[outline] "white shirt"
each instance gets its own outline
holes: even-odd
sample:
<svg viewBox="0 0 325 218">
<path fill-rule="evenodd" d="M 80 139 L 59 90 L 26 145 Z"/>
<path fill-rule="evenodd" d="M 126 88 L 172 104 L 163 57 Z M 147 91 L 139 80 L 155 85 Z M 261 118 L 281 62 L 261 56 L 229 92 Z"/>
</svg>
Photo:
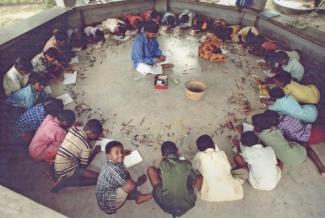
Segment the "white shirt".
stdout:
<svg viewBox="0 0 325 218">
<path fill-rule="evenodd" d="M 88 37 L 92 36 L 95 37 L 95 34 L 97 30 L 100 30 L 98 29 L 100 28 L 96 27 L 89 26 L 84 28 L 84 32 Z"/>
<path fill-rule="evenodd" d="M 304 68 L 298 60 L 293 58 L 290 58 L 288 64 L 282 66 L 282 69 L 290 73 L 292 78 L 294 78 L 298 80 L 299 82 L 303 78 L 304 72 Z"/>
<path fill-rule="evenodd" d="M 3 85 L 5 93 L 8 96 L 14 92 L 26 86 L 28 81 L 29 75 L 23 75 L 19 73 L 15 67 L 16 66 L 12 66 L 8 72 L 5 75 L 3 79 Z"/>
<path fill-rule="evenodd" d="M 242 180 L 234 178 L 231 173 L 231 166 L 224 151 L 220 151 L 216 145 L 216 150 L 210 148 L 203 152 L 197 152 L 192 162 L 193 168 L 199 171 L 203 177 L 203 182 L 202 187 L 199 193 L 199 197 L 204 200 L 209 201 L 228 201 L 239 200 L 243 198 Z"/>
<path fill-rule="evenodd" d="M 251 147 L 242 146 L 243 148 L 241 155 L 248 164 L 250 170 L 249 173 L 249 181 L 253 188 L 263 190 L 271 190 L 275 188 L 277 184 L 281 177 L 281 171 L 279 167 L 277 167 L 277 161 L 276 156 L 274 150 L 270 147 L 263 147 L 260 143 Z"/>
<path fill-rule="evenodd" d="M 185 23 L 181 23 L 179 26 L 182 28 L 192 27 L 193 23 L 193 21 L 194 13 L 187 9 L 183 10 L 181 14 L 178 16 L 179 20 L 182 16 L 187 14 L 189 18 L 187 22 Z"/>
</svg>

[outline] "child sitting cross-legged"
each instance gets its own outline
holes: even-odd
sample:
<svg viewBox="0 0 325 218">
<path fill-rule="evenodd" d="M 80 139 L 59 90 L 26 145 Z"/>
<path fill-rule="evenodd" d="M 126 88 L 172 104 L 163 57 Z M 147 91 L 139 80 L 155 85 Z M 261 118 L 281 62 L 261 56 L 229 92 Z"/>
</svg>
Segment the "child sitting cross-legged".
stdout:
<svg viewBox="0 0 325 218">
<path fill-rule="evenodd" d="M 140 176 L 136 182 L 131 179 L 129 173 L 123 165 L 123 163 L 125 152 L 122 143 L 116 141 L 112 141 L 106 144 L 105 151 L 108 159 L 101 169 L 97 182 L 96 198 L 99 206 L 102 210 L 108 214 L 112 214 L 116 212 L 120 207 L 122 207 L 126 200 L 135 200 L 137 204 L 140 204 L 151 200 L 152 196 L 151 194 L 141 194 L 138 190 L 137 192 L 137 187 L 140 186 L 146 182 L 146 175 Z"/>
<path fill-rule="evenodd" d="M 263 113 L 272 123 L 276 128 L 280 129 L 282 133 L 287 139 L 296 141 L 301 142 L 305 145 L 307 152 L 308 157 L 311 159 L 318 169 L 321 175 L 325 177 L 325 167 L 317 154 L 314 150 L 312 146 L 313 145 L 325 142 L 325 125 L 310 124 L 306 124 L 302 123 L 298 119 L 285 115 L 279 115 L 277 112 L 268 110 Z"/>
<path fill-rule="evenodd" d="M 295 141 L 290 141 L 286 140 L 282 133 L 280 129 L 274 127 L 273 124 L 268 117 L 263 114 L 255 114 L 252 118 L 252 122 L 254 126 L 254 130 L 261 141 L 264 145 L 273 148 L 277 158 L 285 165 L 291 166 L 295 166 L 300 164 L 305 161 L 306 155 L 306 151 L 304 146 Z"/>
<path fill-rule="evenodd" d="M 29 79 L 29 85 L 28 85 L 21 89 L 11 94 L 5 101 L 8 105 L 22 109 L 28 109 L 35 105 L 36 103 L 41 102 L 45 100 L 47 96 L 47 94 L 44 90 L 44 86 L 48 83 L 47 79 L 42 76 L 35 73 L 32 73 Z"/>
<path fill-rule="evenodd" d="M 241 136 L 241 145 L 243 146 L 236 145 L 241 152 L 235 155 L 234 160 L 237 166 L 237 167 L 245 169 L 249 171 L 249 181 L 253 188 L 261 190 L 271 190 L 275 188 L 281 177 L 281 169 L 277 165 L 277 161 L 276 156 L 274 150 L 270 147 L 265 147 L 261 144 L 260 144 L 257 135 L 252 131 L 246 131 Z"/>
<path fill-rule="evenodd" d="M 57 153 L 59 147 L 63 141 L 68 129 L 74 124 L 75 120 L 75 115 L 73 111 L 69 110 L 65 110 L 60 112 L 57 116 L 47 115 L 41 125 L 37 130 L 29 146 L 29 153 L 30 157 L 34 160 L 46 161 L 52 165 L 54 157 Z"/>
<path fill-rule="evenodd" d="M 193 207 L 194 207 L 196 200 L 195 190 L 198 191 L 201 189 L 202 181 L 202 177 L 196 175 L 190 162 L 184 158 L 179 157 L 179 151 L 174 142 L 166 141 L 161 145 L 161 150 L 163 158 L 159 165 L 159 170 L 155 167 L 148 167 L 148 176 L 153 189 L 153 197 L 155 201 L 160 207 L 164 211 L 174 216 L 181 216 Z"/>
<path fill-rule="evenodd" d="M 208 201 L 230 201 L 239 200 L 243 198 L 243 191 L 242 184 L 246 179 L 239 176 L 240 175 L 239 170 L 235 170 L 237 176 L 232 175 L 231 166 L 224 151 L 220 150 L 214 143 L 211 137 L 205 134 L 206 135 L 202 135 L 197 139 L 196 144 L 199 151 L 196 154 L 192 162 L 195 170 L 199 171 L 203 178 L 202 188 L 201 189 L 198 196 L 202 199 Z M 244 170 L 241 170 L 244 174 L 241 175 L 248 174 Z"/>
</svg>

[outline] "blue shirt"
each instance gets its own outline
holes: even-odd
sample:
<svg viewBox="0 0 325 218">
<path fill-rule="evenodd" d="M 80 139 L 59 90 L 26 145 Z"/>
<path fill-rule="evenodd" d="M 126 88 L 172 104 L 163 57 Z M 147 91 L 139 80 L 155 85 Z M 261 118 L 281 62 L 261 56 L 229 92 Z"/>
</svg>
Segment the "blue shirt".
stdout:
<svg viewBox="0 0 325 218">
<path fill-rule="evenodd" d="M 151 39 L 147 39 L 145 35 L 145 33 L 141 32 L 136 37 L 133 43 L 132 52 L 131 56 L 134 68 L 136 68 L 137 67 L 139 63 L 145 63 L 151 65 L 155 65 L 154 58 L 161 56 L 162 54 L 161 50 L 159 48 L 159 44 L 156 38 Z"/>
<path fill-rule="evenodd" d="M 38 104 L 29 109 L 20 117 L 16 123 L 17 130 L 18 130 L 20 134 L 25 133 L 32 132 L 38 129 L 45 118 L 47 114 L 46 112 L 43 104 Z"/>
<path fill-rule="evenodd" d="M 35 105 L 37 103 L 38 99 L 42 99 L 46 98 L 47 94 L 44 91 L 38 92 L 33 89 L 31 84 L 15 92 L 8 97 L 5 102 L 10 105 L 14 106 L 15 107 L 22 107 L 26 109 L 28 109 Z"/>
<path fill-rule="evenodd" d="M 273 104 L 268 107 L 269 109 L 277 112 L 284 115 L 288 115 L 295 118 L 300 120 L 303 122 L 307 123 L 311 123 L 315 122 L 316 119 L 318 114 L 317 109 L 314 105 L 307 104 L 305 105 L 300 105 L 294 97 L 286 95 L 286 96 L 276 100 Z"/>
</svg>

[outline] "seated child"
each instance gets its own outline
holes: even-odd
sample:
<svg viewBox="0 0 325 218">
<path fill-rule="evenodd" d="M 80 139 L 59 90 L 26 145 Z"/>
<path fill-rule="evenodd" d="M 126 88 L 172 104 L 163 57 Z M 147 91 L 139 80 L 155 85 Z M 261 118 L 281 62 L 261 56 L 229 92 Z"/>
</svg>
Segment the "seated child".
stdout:
<svg viewBox="0 0 325 218">
<path fill-rule="evenodd" d="M 43 121 L 47 115 L 50 115 L 54 117 L 57 116 L 58 113 L 62 111 L 64 106 L 62 100 L 57 99 L 53 98 L 48 98 L 44 103 L 40 103 L 32 107 L 22 114 L 16 123 L 16 127 L 19 135 L 24 141 L 29 142 L 32 137 L 34 133 L 40 126 Z"/>
<path fill-rule="evenodd" d="M 219 149 L 214 143 L 211 137 L 207 135 L 201 135 L 196 141 L 196 143 L 198 150 L 192 162 L 194 169 L 200 172 L 203 177 L 203 181 L 201 190 L 199 191 L 198 195 L 202 200 L 211 201 L 230 201 L 239 200 L 243 198 L 243 191 L 242 184 L 245 180 L 245 178 L 237 178 L 231 174 L 231 166 L 224 151 L 219 150 Z"/>
<path fill-rule="evenodd" d="M 298 60 L 294 58 L 289 58 L 288 54 L 286 52 L 282 51 L 281 51 L 279 52 L 278 53 L 279 57 L 279 61 L 280 67 L 281 68 L 285 71 L 286 71 L 290 74 L 292 78 L 298 80 L 296 81 L 301 81 L 304 75 L 304 68 Z"/>
<path fill-rule="evenodd" d="M 96 196 L 98 204 L 101 210 L 108 214 L 114 214 L 119 209 L 123 206 L 126 200 L 135 200 L 137 204 L 140 204 L 151 200 L 152 196 L 151 194 L 141 194 L 137 189 L 137 187 L 143 185 L 146 181 L 146 175 L 140 176 L 136 182 L 131 179 L 128 171 L 123 165 L 123 161 L 125 153 L 122 143 L 116 141 L 112 141 L 107 143 L 105 150 L 108 159 L 102 167 L 97 181 Z"/>
<path fill-rule="evenodd" d="M 300 84 L 292 79 L 290 74 L 286 71 L 282 71 L 275 75 L 274 79 L 277 86 L 281 87 L 286 95 L 290 95 L 294 97 L 298 102 L 302 103 L 311 104 L 315 104 L 319 103 L 320 99 L 320 92 L 318 88 L 314 85 L 304 85 Z"/>
<path fill-rule="evenodd" d="M 87 45 L 87 40 L 86 36 L 82 30 L 83 29 L 76 28 L 74 29 L 68 29 L 67 32 L 69 41 L 68 39 L 68 41 L 70 44 L 72 48 L 77 48 L 86 49 Z"/>
<path fill-rule="evenodd" d="M 57 58 L 58 62 L 54 63 L 62 70 L 70 69 L 69 62 L 71 58 L 71 48 L 68 44 L 68 36 L 66 32 L 58 29 L 54 29 L 53 32 L 53 36 L 48 40 L 43 49 L 43 53 L 45 53 L 49 48 L 53 48 L 57 49 L 58 53 L 58 57 Z"/>
<path fill-rule="evenodd" d="M 196 175 L 192 167 L 191 163 L 183 158 L 180 158 L 178 149 L 174 143 L 170 141 L 166 141 L 161 145 L 161 150 L 163 158 L 159 165 L 159 169 L 153 166 L 148 168 L 148 177 L 153 188 L 152 194 L 155 201 L 160 207 L 164 211 L 174 216 L 181 216 L 184 214 L 194 206 L 196 201 L 196 197 L 194 189 L 198 191 L 200 190 L 202 183 L 202 178 Z"/>
<path fill-rule="evenodd" d="M 140 32 L 144 25 L 144 22 L 141 16 L 135 15 L 130 15 L 132 14 L 128 15 L 127 15 L 122 18 L 123 22 L 124 20 L 127 25 L 128 25 L 128 29 L 131 30 L 138 30 L 136 31 Z"/>
<path fill-rule="evenodd" d="M 92 146 L 90 145 L 90 141 L 97 140 L 101 137 L 103 133 L 103 129 L 102 125 L 99 120 L 95 119 L 90 119 L 85 125 L 82 129 L 80 129 L 74 126 L 70 128 L 62 143 L 59 147 L 57 154 L 54 161 L 54 167 L 55 173 L 58 178 L 51 190 L 52 194 L 58 192 L 67 187 L 72 186 L 80 186 L 95 185 L 98 177 L 98 173 L 92 171 L 87 169 L 88 165 L 100 150 L 99 146 L 92 150 Z"/>
<path fill-rule="evenodd" d="M 273 124 L 276 128 L 280 129 L 282 133 L 287 139 L 291 140 L 305 143 L 308 157 L 312 160 L 317 167 L 321 175 L 324 176 L 325 174 L 325 167 L 322 162 L 319 158 L 317 154 L 311 146 L 312 145 L 321 143 L 325 141 L 325 127 L 322 125 L 314 125 L 301 123 L 298 119 L 285 115 L 279 115 L 277 112 L 268 110 L 263 113 Z"/>
<path fill-rule="evenodd" d="M 316 121 L 318 114 L 317 108 L 313 105 L 308 104 L 302 105 L 300 105 L 294 97 L 289 95 L 285 95 L 284 91 L 280 88 L 276 87 L 271 89 L 269 93 L 273 103 L 267 107 L 269 108 L 267 109 L 275 111 L 281 114 L 288 115 L 296 118 L 306 123 L 312 123 Z"/>
<path fill-rule="evenodd" d="M 32 73 L 29 79 L 29 85 L 13 93 L 5 100 L 6 104 L 16 107 L 27 109 L 31 108 L 33 106 L 38 102 L 42 102 L 47 96 L 46 92 L 44 91 L 44 87 L 47 83 L 48 81 L 42 76 L 35 73 Z"/>
<path fill-rule="evenodd" d="M 256 36 L 252 34 L 246 36 L 246 43 L 249 47 L 249 49 L 248 51 L 253 54 L 260 56 L 264 56 L 266 54 L 270 52 L 273 52 L 279 48 L 278 44 L 274 41 L 263 37 L 262 35 L 258 35 Z"/>
<path fill-rule="evenodd" d="M 282 134 L 280 129 L 275 128 L 268 118 L 263 114 L 255 114 L 252 118 L 252 122 L 254 126 L 254 129 L 257 134 L 258 138 L 261 140 L 264 145 L 273 148 L 277 158 L 281 161 L 284 165 L 293 166 L 300 164 L 305 160 L 306 156 L 306 151 L 303 145 L 299 144 L 298 142 L 292 141 L 287 141 Z"/>
<path fill-rule="evenodd" d="M 141 15 L 142 18 L 144 22 L 153 21 L 159 25 L 160 25 L 162 17 L 162 14 L 159 12 L 155 10 L 148 10 L 144 12 Z"/>
<path fill-rule="evenodd" d="M 75 113 L 71 110 L 63 110 L 56 115 L 58 116 L 47 115 L 36 132 L 28 148 L 30 157 L 34 160 L 46 161 L 51 164 L 54 160 L 54 158 L 57 153 L 58 148 L 63 141 L 67 133 L 67 129 L 73 125 L 75 121 Z"/>
<path fill-rule="evenodd" d="M 45 52 L 42 52 L 38 54 L 33 58 L 31 62 L 33 66 L 33 71 L 48 78 L 49 79 L 55 79 L 59 78 L 63 71 L 57 65 L 59 54 L 57 49 L 52 47 Z"/>
<path fill-rule="evenodd" d="M 27 85 L 29 77 L 30 74 L 33 68 L 31 62 L 23 58 L 20 57 L 15 60 L 15 63 L 10 69 L 4 76 L 3 81 L 3 86 L 5 94 L 8 96 L 13 93 Z"/>
<path fill-rule="evenodd" d="M 248 26 L 241 28 L 237 33 L 238 38 L 239 36 L 239 41 L 242 43 L 246 43 L 246 37 L 250 35 L 258 36 L 259 35 L 259 31 L 253 26 Z"/>
<path fill-rule="evenodd" d="M 178 23 L 180 27 L 180 28 L 184 29 L 192 27 L 193 24 L 194 14 L 193 12 L 187 9 L 184 10 L 179 14 L 178 19 Z"/>
<path fill-rule="evenodd" d="M 84 28 L 84 32 L 88 40 L 88 42 L 95 43 L 105 43 L 105 37 L 104 32 L 98 27 L 88 26 Z"/>
<path fill-rule="evenodd" d="M 111 34 L 122 39 L 125 37 L 125 34 L 128 29 L 128 28 L 127 24 L 123 21 L 119 19 L 113 18 L 109 18 L 102 22 L 102 28 L 106 30 Z"/>
<path fill-rule="evenodd" d="M 174 28 L 177 24 L 177 20 L 175 14 L 174 14 L 170 12 L 167 12 L 163 15 L 161 24 L 165 26 L 167 26 L 167 28 Z"/>
<path fill-rule="evenodd" d="M 271 190 L 275 188 L 281 177 L 281 169 L 277 165 L 277 161 L 276 156 L 272 147 L 265 147 L 261 144 L 260 144 L 257 135 L 252 131 L 246 131 L 241 136 L 241 145 L 239 149 L 241 148 L 241 153 L 236 155 L 234 158 L 235 163 L 239 168 L 243 168 L 249 171 L 249 181 L 252 187 L 259 190 Z"/>
<path fill-rule="evenodd" d="M 159 44 L 156 37 L 159 27 L 159 25 L 153 21 L 149 21 L 145 24 L 143 32 L 138 33 L 138 34 L 133 42 L 132 50 L 131 52 L 131 56 L 134 68 L 143 75 L 152 74 L 162 74 L 162 68 L 171 67 L 173 66 L 167 58 L 163 53 L 159 47 Z"/>
<path fill-rule="evenodd" d="M 193 26 L 193 30 L 197 33 L 203 32 L 208 30 L 210 28 L 209 25 L 209 19 L 206 17 L 202 15 L 197 15 L 194 17 Z"/>
</svg>

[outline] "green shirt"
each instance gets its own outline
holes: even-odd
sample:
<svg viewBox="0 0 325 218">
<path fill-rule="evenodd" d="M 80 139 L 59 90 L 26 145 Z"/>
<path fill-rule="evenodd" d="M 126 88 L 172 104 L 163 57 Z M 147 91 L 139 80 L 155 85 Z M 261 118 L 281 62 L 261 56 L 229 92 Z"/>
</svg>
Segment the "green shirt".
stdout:
<svg viewBox="0 0 325 218">
<path fill-rule="evenodd" d="M 258 134 L 258 136 L 263 143 L 264 145 L 272 147 L 278 159 L 282 161 L 285 165 L 297 165 L 301 163 L 305 160 L 306 156 L 306 151 L 304 147 L 300 144 L 296 142 L 292 141 L 287 141 L 284 137 L 279 129 L 273 128 L 272 129 L 268 129 L 264 130 Z"/>
<path fill-rule="evenodd" d="M 169 155 L 168 158 L 162 160 L 159 166 L 161 175 L 162 183 L 159 188 L 160 189 L 158 194 L 159 202 L 157 202 L 162 209 L 167 212 L 175 215 L 180 216 L 185 213 L 195 205 L 196 197 L 193 189 L 192 184 L 196 176 L 194 171 L 190 162 L 186 160 L 181 160 L 174 155 Z"/>
</svg>

